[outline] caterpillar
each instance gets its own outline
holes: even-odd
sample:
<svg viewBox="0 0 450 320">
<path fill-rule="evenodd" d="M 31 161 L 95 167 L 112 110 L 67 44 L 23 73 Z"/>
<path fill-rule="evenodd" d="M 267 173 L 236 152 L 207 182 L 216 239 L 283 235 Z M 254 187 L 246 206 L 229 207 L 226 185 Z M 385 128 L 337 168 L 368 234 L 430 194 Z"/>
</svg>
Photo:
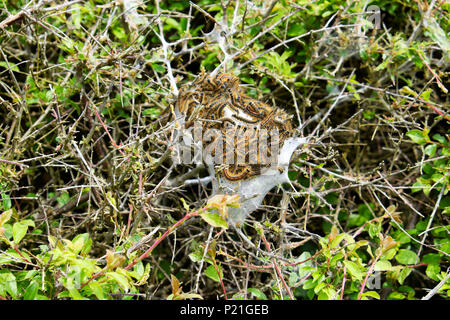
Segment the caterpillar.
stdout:
<svg viewBox="0 0 450 320">
<path fill-rule="evenodd" d="M 234 172 L 230 169 L 224 169 L 222 172 L 225 178 L 230 181 L 236 181 L 245 180 L 250 174 L 251 169 L 249 167 L 245 167 L 240 170 L 241 171 Z"/>
</svg>

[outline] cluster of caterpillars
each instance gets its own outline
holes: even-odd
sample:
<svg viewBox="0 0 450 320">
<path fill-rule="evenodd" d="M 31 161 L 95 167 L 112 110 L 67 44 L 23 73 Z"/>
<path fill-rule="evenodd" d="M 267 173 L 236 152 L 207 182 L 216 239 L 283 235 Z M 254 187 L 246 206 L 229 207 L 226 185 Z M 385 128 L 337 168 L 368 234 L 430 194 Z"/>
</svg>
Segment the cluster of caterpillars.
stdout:
<svg viewBox="0 0 450 320">
<path fill-rule="evenodd" d="M 231 164 L 221 165 L 219 171 L 226 180 L 233 181 L 243 180 L 259 174 L 263 168 L 268 166 L 268 159 L 272 157 L 271 147 L 274 142 L 281 146 L 284 140 L 293 134 L 290 118 L 286 112 L 279 108 L 270 106 L 258 100 L 246 96 L 238 78 L 228 73 L 221 73 L 214 76 L 202 72 L 191 85 L 181 86 L 176 105 L 176 109 L 185 116 L 185 129 L 190 128 L 197 121 L 201 121 L 203 131 L 210 129 L 218 130 L 226 140 L 222 147 L 225 158 L 232 158 Z M 256 140 L 268 142 L 260 145 L 257 149 L 248 147 Z M 230 130 L 235 130 L 232 138 L 230 139 Z"/>
</svg>

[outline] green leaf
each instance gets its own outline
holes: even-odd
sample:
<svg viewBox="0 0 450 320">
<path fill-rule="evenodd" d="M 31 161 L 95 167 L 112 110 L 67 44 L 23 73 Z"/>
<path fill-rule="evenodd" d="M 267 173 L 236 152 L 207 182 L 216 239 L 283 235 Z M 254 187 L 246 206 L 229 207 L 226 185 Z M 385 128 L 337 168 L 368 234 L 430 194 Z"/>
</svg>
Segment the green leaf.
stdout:
<svg viewBox="0 0 450 320">
<path fill-rule="evenodd" d="M 8 210 L 3 212 L 0 216 L 0 228 L 4 223 L 8 222 L 12 215 L 13 211 L 14 210 L 10 209 Z"/>
<path fill-rule="evenodd" d="M 150 275 L 151 266 L 150 263 L 147 263 L 141 275 L 137 278 L 138 282 L 137 281 L 136 285 L 141 285 L 145 284 Z M 139 266 L 139 263 L 138 264 Z"/>
<path fill-rule="evenodd" d="M 435 253 L 428 253 L 430 254 L 425 254 L 422 258 L 421 262 L 424 263 L 436 263 L 436 264 L 441 262 L 441 256 L 439 254 Z"/>
<path fill-rule="evenodd" d="M 387 300 L 401 300 L 405 299 L 405 296 L 402 294 L 398 292 L 394 291 L 395 292 L 392 292 L 388 295 Z"/>
<path fill-rule="evenodd" d="M 420 95 L 421 98 L 427 101 L 430 101 L 430 95 L 433 91 L 433 89 L 429 88 Z"/>
<path fill-rule="evenodd" d="M 410 250 L 406 249 L 400 249 L 395 257 L 395 258 L 397 261 L 398 262 L 405 265 L 415 264 L 417 259 L 417 257 L 416 253 Z"/>
<path fill-rule="evenodd" d="M 413 300 L 415 294 L 415 290 L 412 287 L 404 285 L 399 287 L 398 291 L 402 293 L 407 294 L 407 299 L 409 300 Z"/>
<path fill-rule="evenodd" d="M 391 265 L 390 261 L 386 260 L 378 260 L 374 267 L 374 271 L 388 271 L 392 269 L 392 265 Z"/>
<path fill-rule="evenodd" d="M 213 280 L 217 282 L 221 282 L 220 281 L 219 275 L 217 271 L 213 265 L 211 265 L 207 267 L 204 272 L 206 276 L 207 276 Z M 217 267 L 219 268 L 220 272 L 220 276 L 223 277 L 223 273 L 220 267 L 218 265 Z"/>
<path fill-rule="evenodd" d="M 101 286 L 98 282 L 92 282 L 88 285 L 89 287 L 97 298 L 100 300 L 105 300 L 105 298 L 102 287 Z"/>
<path fill-rule="evenodd" d="M 429 264 L 426 269 L 426 275 L 430 278 L 436 281 L 440 281 L 439 276 L 440 271 L 441 269 L 439 265 L 437 264 Z"/>
<path fill-rule="evenodd" d="M 71 16 L 73 25 L 75 28 L 76 29 L 80 29 L 82 15 L 81 13 L 81 9 L 82 7 L 78 4 L 74 4 L 72 7 L 72 12 Z"/>
<path fill-rule="evenodd" d="M 82 233 L 84 234 L 80 234 L 73 238 L 72 243 L 73 241 L 74 249 L 74 253 L 78 253 L 83 256 L 86 256 L 89 252 L 91 248 L 92 244 L 92 239 L 90 238 L 88 233 Z"/>
<path fill-rule="evenodd" d="M 156 63 L 152 63 L 151 67 L 152 67 L 154 71 L 160 73 L 164 73 L 166 72 L 166 68 L 161 65 Z"/>
<path fill-rule="evenodd" d="M 80 293 L 75 287 L 74 283 L 74 279 L 72 277 L 68 277 L 66 282 L 65 286 L 69 292 L 69 296 L 75 300 L 88 300 L 87 298 L 83 297 Z"/>
<path fill-rule="evenodd" d="M 308 280 L 304 281 L 302 288 L 305 290 L 308 290 L 314 288 L 316 284 L 314 280 L 312 279 L 306 279 Z"/>
<path fill-rule="evenodd" d="M 24 294 L 23 299 L 24 300 L 35 300 L 36 296 L 38 292 L 39 286 L 37 282 L 35 281 L 31 281 Z"/>
<path fill-rule="evenodd" d="M 428 196 L 431 190 L 431 185 L 430 180 L 419 177 L 415 183 L 413 184 L 413 188 L 411 189 L 412 193 L 420 191 L 423 191 L 425 195 L 427 195 Z"/>
<path fill-rule="evenodd" d="M 373 291 L 368 291 L 363 293 L 362 292 L 362 297 L 371 297 L 379 300 L 380 298 L 379 294 L 377 292 Z M 367 299 L 362 299 L 365 300 Z"/>
<path fill-rule="evenodd" d="M 62 43 L 57 46 L 70 54 L 74 54 L 75 52 L 75 48 L 74 50 L 75 45 L 74 41 L 68 37 L 66 37 L 61 40 Z"/>
<path fill-rule="evenodd" d="M 225 229 L 229 228 L 228 227 L 226 220 L 216 211 L 205 211 L 200 214 L 200 215 L 203 220 L 209 224 L 214 227 L 220 227 Z"/>
<path fill-rule="evenodd" d="M 164 28 L 165 30 L 176 29 L 179 34 L 180 32 L 181 34 L 182 30 L 180 23 L 176 20 L 172 18 L 168 18 L 164 19 Z"/>
<path fill-rule="evenodd" d="M 188 255 L 190 259 L 194 262 L 198 262 L 202 260 L 203 254 L 202 252 L 198 251 L 196 252 L 191 253 Z"/>
<path fill-rule="evenodd" d="M 345 256 L 344 255 L 342 252 L 338 252 L 337 254 L 333 255 L 333 256 L 330 261 L 329 263 L 330 267 L 336 267 L 337 263 L 341 260 L 343 260 Z"/>
<path fill-rule="evenodd" d="M 15 222 L 13 226 L 13 237 L 15 244 L 19 244 L 19 243 L 23 238 L 26 234 L 28 229 L 29 224 L 21 222 Z"/>
<path fill-rule="evenodd" d="M 436 154 L 437 148 L 438 146 L 435 144 L 429 144 L 431 145 L 427 145 L 424 150 L 424 153 L 430 157 L 432 157 Z"/>
<path fill-rule="evenodd" d="M 267 300 L 267 296 L 261 291 L 259 289 L 253 288 L 248 288 L 247 291 L 254 297 L 255 297 L 260 300 Z"/>
<path fill-rule="evenodd" d="M 23 279 L 25 280 L 27 279 L 31 279 L 35 276 L 40 276 L 40 274 L 38 270 L 31 270 L 27 272 L 26 273 Z"/>
<path fill-rule="evenodd" d="M 427 143 L 428 139 L 427 139 L 428 137 L 424 135 L 424 132 L 419 130 L 411 130 L 406 133 L 407 136 L 411 138 L 414 142 L 420 145 L 423 145 Z"/>
<path fill-rule="evenodd" d="M 148 116 L 152 119 L 157 119 L 161 113 L 161 110 L 158 108 L 147 108 L 143 110 L 142 115 L 144 116 Z"/>
<path fill-rule="evenodd" d="M 316 285 L 318 286 L 315 286 L 314 291 L 317 295 L 318 294 L 328 285 L 324 282 L 321 282 Z"/>
<path fill-rule="evenodd" d="M 330 249 L 334 249 L 346 236 L 346 234 L 344 233 L 340 234 L 339 234 L 331 241 L 330 245 Z"/>
<path fill-rule="evenodd" d="M 5 68 L 6 69 L 11 70 L 15 72 L 19 72 L 19 69 L 16 64 L 14 64 L 10 62 L 9 61 L 9 65 L 8 63 L 4 61 L 0 61 L 0 66 Z"/>
<path fill-rule="evenodd" d="M 371 238 L 375 238 L 381 231 L 381 223 L 369 223 L 368 226 L 369 235 Z"/>
<path fill-rule="evenodd" d="M 436 133 L 438 134 L 434 134 L 432 137 L 434 140 L 440 142 L 440 143 L 445 145 L 446 143 L 447 142 L 445 137 L 440 134 Z"/>
<path fill-rule="evenodd" d="M 35 223 L 34 221 L 30 219 L 25 219 L 27 220 L 22 220 L 21 223 L 28 225 L 30 227 L 35 227 Z"/>
<path fill-rule="evenodd" d="M 11 199 L 10 199 L 9 195 L 8 195 L 4 193 L 2 193 L 1 196 L 3 200 L 3 208 L 4 210 L 8 210 L 11 209 L 12 205 Z"/>
<path fill-rule="evenodd" d="M 111 271 L 112 272 L 107 272 L 105 275 L 108 277 L 112 278 L 114 280 L 127 292 L 129 289 L 129 282 L 127 278 L 123 275 L 117 272 Z"/>
<path fill-rule="evenodd" d="M 328 292 L 326 290 L 322 290 L 322 292 L 321 290 L 317 297 L 317 300 L 330 300 L 331 297 L 328 296 Z"/>
<path fill-rule="evenodd" d="M 58 203 L 58 207 L 60 208 L 62 207 L 69 202 L 70 198 L 70 197 L 69 193 L 65 192 L 66 193 L 63 193 L 58 197 L 56 199 Z"/>
<path fill-rule="evenodd" d="M 399 275 L 397 279 L 400 284 L 403 285 L 404 281 L 412 271 L 412 268 L 406 267 L 404 267 L 399 273 Z"/>
<path fill-rule="evenodd" d="M 347 268 L 347 270 L 352 276 L 353 277 L 359 281 L 361 281 L 365 275 L 365 274 L 360 266 L 354 262 L 350 261 L 346 260 L 348 261 L 344 261 L 344 263 Z"/>
<path fill-rule="evenodd" d="M 17 293 L 18 295 L 16 278 L 10 271 L 6 272 L 0 273 L 0 287 L 4 287 L 1 289 L 6 290 L 6 291 L 13 299 L 17 299 Z"/>
</svg>

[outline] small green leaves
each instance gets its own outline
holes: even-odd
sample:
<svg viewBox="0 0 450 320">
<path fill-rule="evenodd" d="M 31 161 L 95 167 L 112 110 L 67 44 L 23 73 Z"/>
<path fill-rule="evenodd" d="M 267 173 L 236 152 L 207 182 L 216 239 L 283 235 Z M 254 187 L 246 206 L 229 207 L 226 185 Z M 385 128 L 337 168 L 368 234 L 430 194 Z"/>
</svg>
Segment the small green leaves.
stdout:
<svg viewBox="0 0 450 320">
<path fill-rule="evenodd" d="M 237 207 L 240 205 L 239 201 L 241 196 L 237 195 L 216 195 L 210 198 L 206 206 L 209 210 L 204 211 L 199 214 L 206 222 L 214 227 L 220 227 L 226 229 L 228 228 L 228 223 L 227 225 L 226 219 L 228 215 L 227 208 L 228 206 Z"/>
<path fill-rule="evenodd" d="M 6 69 L 11 70 L 15 72 L 19 72 L 19 69 L 16 64 L 10 63 L 8 63 L 4 61 L 0 61 L 0 67 L 2 67 Z"/>
<path fill-rule="evenodd" d="M 399 284 L 403 284 L 405 280 L 409 275 L 412 271 L 412 268 L 407 267 L 403 267 L 398 274 L 397 281 L 398 279 Z"/>
<path fill-rule="evenodd" d="M 380 295 L 375 291 L 367 291 L 361 294 L 361 300 L 368 300 L 369 296 L 371 298 L 379 299 L 378 300 L 380 299 Z"/>
<path fill-rule="evenodd" d="M 279 76 L 286 80 L 296 79 L 295 78 L 297 74 L 291 70 L 296 67 L 296 63 L 291 64 L 286 60 L 293 54 L 289 51 L 284 51 L 280 56 L 277 52 L 273 51 L 257 60 L 261 64 L 265 66 L 275 73 Z"/>
<path fill-rule="evenodd" d="M 414 252 L 410 250 L 406 249 L 400 249 L 395 257 L 396 261 L 402 264 L 407 265 L 415 264 L 417 259 L 417 254 Z"/>
<path fill-rule="evenodd" d="M 201 295 L 193 293 L 183 293 L 181 284 L 177 278 L 172 274 L 171 273 L 171 277 L 172 293 L 167 298 L 167 300 L 176 300 L 197 299 L 203 299 Z"/>
<path fill-rule="evenodd" d="M 441 280 L 440 273 L 441 269 L 439 265 L 440 264 L 429 264 L 426 269 L 426 275 L 435 281 L 439 281 Z"/>
<path fill-rule="evenodd" d="M 378 260 L 374 266 L 374 271 L 388 271 L 392 269 L 392 266 L 389 260 Z"/>
<path fill-rule="evenodd" d="M 256 298 L 260 300 L 267 300 L 267 296 L 260 290 L 256 288 L 249 288 L 248 287 L 247 292 L 251 294 L 251 296 Z"/>
<path fill-rule="evenodd" d="M 449 176 L 444 174 L 450 169 L 450 158 L 438 157 L 438 160 L 423 162 L 422 167 L 423 175 L 417 178 L 411 190 L 413 193 L 416 192 L 423 191 L 426 196 L 430 196 L 431 191 L 435 189 L 439 190 L 441 187 L 450 185 Z M 426 145 L 423 150 L 424 154 L 428 156 L 430 160 L 434 157 L 439 156 L 450 156 L 450 143 L 447 138 L 438 133 L 432 135 L 432 140 L 428 137 L 429 129 L 424 129 L 423 131 L 417 130 L 411 130 L 406 134 L 416 143 L 422 145 Z M 448 192 L 446 190 L 444 194 Z"/>
<path fill-rule="evenodd" d="M 423 191 L 425 195 L 427 195 L 428 196 L 431 190 L 431 182 L 427 179 L 421 177 L 420 176 L 414 184 L 413 183 L 413 187 L 411 190 L 414 194 L 414 192 Z"/>
<path fill-rule="evenodd" d="M 411 138 L 412 141 L 420 145 L 422 145 L 426 144 L 429 140 L 429 138 L 425 131 L 418 130 L 414 129 L 407 132 L 406 135 Z"/>
<path fill-rule="evenodd" d="M 65 192 L 56 198 L 59 207 L 62 207 L 69 202 L 70 198 L 70 197 L 69 193 Z"/>
<path fill-rule="evenodd" d="M 203 220 L 209 224 L 214 227 L 218 227 L 226 229 L 228 228 L 228 225 L 225 219 L 216 211 L 205 211 L 200 214 L 200 215 Z"/>
<path fill-rule="evenodd" d="M 350 261 L 346 260 L 348 261 L 344 261 L 344 263 L 347 268 L 347 270 L 350 274 L 353 277 L 357 280 L 361 282 L 365 275 L 364 269 L 357 263 Z"/>
<path fill-rule="evenodd" d="M 7 194 L 3 193 L 1 193 L 1 196 L 3 200 L 2 201 L 3 205 L 3 209 L 7 211 L 8 210 L 12 207 L 12 205 L 11 200 Z"/>
<path fill-rule="evenodd" d="M 430 144 L 426 146 L 424 150 L 424 153 L 430 157 L 433 157 L 436 153 L 438 146 L 435 144 Z"/>
<path fill-rule="evenodd" d="M 220 282 L 220 279 L 223 278 L 223 272 L 220 267 L 221 266 L 217 266 L 220 272 L 220 278 L 215 266 L 213 265 L 209 265 L 205 270 L 204 272 L 206 276 L 213 280 L 217 282 Z"/>
<path fill-rule="evenodd" d="M 88 233 L 84 233 L 76 236 L 72 241 L 74 250 L 73 252 L 80 255 L 85 256 L 88 254 L 91 248 L 92 244 L 92 239 L 90 238 Z"/>
<path fill-rule="evenodd" d="M 160 73 L 164 73 L 166 72 L 166 68 L 161 65 L 156 63 L 152 63 L 152 69 L 156 72 Z"/>
<path fill-rule="evenodd" d="M 157 108 L 148 108 L 143 110 L 142 115 L 145 116 L 150 117 L 150 119 L 157 119 L 161 113 L 161 110 Z"/>
<path fill-rule="evenodd" d="M 97 298 L 97 299 L 101 300 L 105 300 L 105 295 L 103 291 L 102 286 L 97 282 L 92 282 L 88 284 L 90 291 L 91 289 L 93 293 Z"/>
<path fill-rule="evenodd" d="M 13 228 L 13 239 L 15 244 L 19 244 L 19 243 L 23 238 L 26 234 L 28 230 L 28 227 L 34 227 L 35 225 L 34 221 L 32 220 L 23 220 L 18 222 L 14 223 Z"/>
<path fill-rule="evenodd" d="M 125 257 L 121 255 L 117 254 L 113 254 L 115 253 L 107 249 L 106 255 L 107 267 L 110 270 L 114 270 L 121 266 L 125 261 Z"/>
<path fill-rule="evenodd" d="M 114 280 L 127 292 L 129 291 L 130 285 L 129 276 L 123 273 L 118 271 L 111 271 L 106 273 L 105 276 Z"/>
<path fill-rule="evenodd" d="M 12 299 L 17 299 L 18 295 L 17 284 L 16 277 L 10 272 L 6 270 L 0 270 L 0 296 L 6 296 L 6 293 L 10 295 Z"/>
<path fill-rule="evenodd" d="M 39 287 L 38 286 L 38 282 L 33 280 L 34 281 L 31 281 L 28 287 L 27 287 L 23 296 L 23 300 L 35 300 L 37 297 Z"/>
<path fill-rule="evenodd" d="M 14 210 L 10 209 L 6 211 L 5 211 L 1 214 L 0 215 L 0 227 L 1 227 L 7 222 L 8 222 L 12 215 L 13 211 Z"/>
</svg>

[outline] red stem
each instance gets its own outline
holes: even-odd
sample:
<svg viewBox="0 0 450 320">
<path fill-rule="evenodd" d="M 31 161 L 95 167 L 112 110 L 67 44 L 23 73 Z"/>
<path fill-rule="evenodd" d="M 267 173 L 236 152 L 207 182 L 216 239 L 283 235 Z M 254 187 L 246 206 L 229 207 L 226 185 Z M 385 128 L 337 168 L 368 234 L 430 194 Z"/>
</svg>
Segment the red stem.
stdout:
<svg viewBox="0 0 450 320">
<path fill-rule="evenodd" d="M 19 250 L 18 251 L 17 245 L 14 245 L 13 249 L 20 255 L 23 260 L 30 264 L 32 264 L 29 260 L 25 258 Z"/>
<path fill-rule="evenodd" d="M 205 207 L 194 212 L 187 214 L 181 219 L 178 221 L 165 232 L 162 236 L 155 240 L 155 241 L 151 247 L 147 250 L 139 257 L 136 259 L 126 267 L 123 269 L 128 270 L 131 268 L 137 263 L 147 257 L 161 241 L 167 237 L 170 233 L 187 220 L 195 216 L 198 216 L 201 211 L 209 210 L 211 208 L 209 207 Z"/>
<path fill-rule="evenodd" d="M 212 260 L 214 261 L 213 267 L 214 266 L 215 269 L 218 274 L 219 280 L 221 284 L 221 285 L 224 295 L 225 300 L 228 300 L 227 297 L 226 291 L 224 285 L 220 272 L 220 270 L 217 265 L 215 261 L 216 260 Z"/>
<path fill-rule="evenodd" d="M 187 220 L 195 216 L 199 215 L 201 211 L 209 210 L 212 207 L 206 207 L 198 210 L 194 212 L 187 214 L 181 219 L 168 229 L 160 238 L 156 239 L 152 246 L 139 257 L 132 262 L 123 269 L 128 270 L 140 261 L 147 257 L 159 243 L 181 224 Z M 81 285 L 80 290 L 89 283 L 96 278 L 104 274 L 107 270 L 106 267 L 99 272 L 93 275 L 88 281 Z"/>
<path fill-rule="evenodd" d="M 346 277 L 346 267 L 344 264 L 343 277 L 343 281 L 341 290 L 340 299 L 341 300 L 343 300 L 343 296 L 345 287 Z"/>
<path fill-rule="evenodd" d="M 280 270 L 276 262 L 275 258 L 272 258 L 272 260 L 273 266 L 281 280 L 291 300 L 294 300 L 294 298 L 289 287 L 288 287 Z M 267 241 L 263 233 L 261 233 L 261 238 L 263 241 L 265 245 L 268 252 L 271 252 L 270 244 Z"/>
<path fill-rule="evenodd" d="M 362 294 L 364 291 L 365 286 L 368 279 L 370 275 L 371 275 L 375 264 L 381 256 L 381 255 L 383 252 L 383 250 L 380 250 L 380 253 L 378 254 L 373 262 L 370 267 L 363 282 L 361 286 L 361 289 L 358 295 L 357 300 L 359 300 L 362 298 Z"/>
<path fill-rule="evenodd" d="M 94 110 L 97 117 L 101 124 L 108 136 L 114 146 L 123 156 L 127 156 L 126 155 L 120 148 L 116 143 L 110 134 L 108 129 L 102 120 L 95 105 L 93 103 L 92 105 Z M 127 157 L 127 160 L 129 160 L 129 157 Z"/>
</svg>

